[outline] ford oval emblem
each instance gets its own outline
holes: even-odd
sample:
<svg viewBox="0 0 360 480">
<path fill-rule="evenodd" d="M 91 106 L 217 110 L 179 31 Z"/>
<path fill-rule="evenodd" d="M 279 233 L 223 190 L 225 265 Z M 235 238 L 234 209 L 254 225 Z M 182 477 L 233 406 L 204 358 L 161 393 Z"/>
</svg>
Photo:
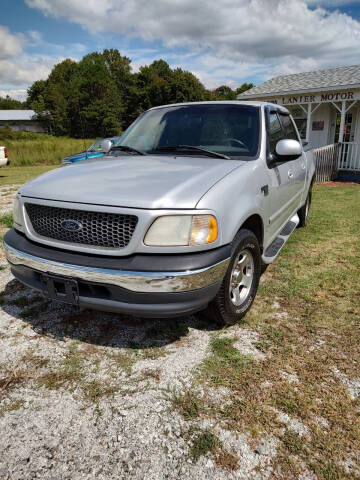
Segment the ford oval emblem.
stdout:
<svg viewBox="0 0 360 480">
<path fill-rule="evenodd" d="M 71 232 L 76 232 L 82 229 L 82 224 L 79 222 L 75 220 L 65 219 L 67 220 L 62 220 L 60 226 L 64 229 Z"/>
</svg>

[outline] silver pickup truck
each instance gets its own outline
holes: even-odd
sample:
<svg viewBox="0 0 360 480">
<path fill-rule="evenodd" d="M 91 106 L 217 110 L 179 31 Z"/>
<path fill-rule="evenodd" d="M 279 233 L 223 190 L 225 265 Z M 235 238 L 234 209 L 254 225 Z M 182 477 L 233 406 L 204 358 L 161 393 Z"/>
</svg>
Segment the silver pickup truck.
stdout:
<svg viewBox="0 0 360 480">
<path fill-rule="evenodd" d="M 4 237 L 4 250 L 14 276 L 26 285 L 42 291 L 50 298 L 83 307 L 153 317 L 167 317 L 187 314 L 206 309 L 214 319 L 224 325 L 233 324 L 246 314 L 254 299 L 262 270 L 274 260 L 295 228 L 305 225 L 308 217 L 315 169 L 312 157 L 303 151 L 295 124 L 285 108 L 270 103 L 230 101 L 177 104 L 153 108 L 141 115 L 128 129 L 115 147 L 103 142 L 104 157 L 100 160 L 88 160 L 68 168 L 59 168 L 34 179 L 20 188 L 14 206 L 14 227 Z"/>
</svg>

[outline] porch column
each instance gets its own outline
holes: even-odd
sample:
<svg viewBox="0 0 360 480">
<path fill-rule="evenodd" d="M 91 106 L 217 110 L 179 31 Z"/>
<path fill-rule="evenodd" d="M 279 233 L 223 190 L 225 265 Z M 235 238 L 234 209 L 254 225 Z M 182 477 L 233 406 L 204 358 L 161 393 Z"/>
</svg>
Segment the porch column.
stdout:
<svg viewBox="0 0 360 480">
<path fill-rule="evenodd" d="M 306 135 L 306 141 L 309 142 L 310 133 L 311 119 L 312 109 L 312 105 L 310 102 L 308 105 L 307 114 L 307 118 Z"/>
<path fill-rule="evenodd" d="M 341 112 L 341 119 L 339 133 L 339 143 L 341 143 L 343 142 L 344 132 L 345 119 L 346 109 L 346 101 L 342 101 Z"/>
</svg>

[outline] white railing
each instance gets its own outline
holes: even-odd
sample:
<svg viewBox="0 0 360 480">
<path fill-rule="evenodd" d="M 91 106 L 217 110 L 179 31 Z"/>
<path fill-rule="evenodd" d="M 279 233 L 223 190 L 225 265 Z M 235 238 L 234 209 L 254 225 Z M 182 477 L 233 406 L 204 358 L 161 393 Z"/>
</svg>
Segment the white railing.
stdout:
<svg viewBox="0 0 360 480">
<path fill-rule="evenodd" d="M 339 153 L 338 162 L 338 169 L 341 170 L 356 171 L 360 171 L 360 144 L 352 142 L 341 142 L 341 148 Z"/>
<path fill-rule="evenodd" d="M 341 144 L 332 144 L 323 147 L 317 148 L 312 151 L 314 156 L 315 166 L 315 179 L 316 183 L 322 183 L 334 180 L 336 178 L 338 169 L 338 160 L 341 150 Z"/>
</svg>

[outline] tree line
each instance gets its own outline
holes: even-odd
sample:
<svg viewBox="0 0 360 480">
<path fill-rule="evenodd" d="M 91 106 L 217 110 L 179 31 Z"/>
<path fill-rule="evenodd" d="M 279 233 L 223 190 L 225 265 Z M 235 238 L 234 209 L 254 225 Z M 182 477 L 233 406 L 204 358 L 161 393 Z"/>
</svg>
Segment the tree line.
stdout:
<svg viewBox="0 0 360 480">
<path fill-rule="evenodd" d="M 211 91 L 205 88 L 198 78 L 190 72 L 179 68 L 172 69 L 165 60 L 157 60 L 147 66 L 141 66 L 138 72 L 132 72 L 131 59 L 121 55 L 117 49 L 106 49 L 102 53 L 94 52 L 85 56 L 78 62 L 68 59 L 54 66 L 47 79 L 34 82 L 27 91 L 27 100 L 23 103 L 8 98 L 0 99 L 0 109 L 6 101 L 9 108 L 32 108 L 36 113 L 38 119 L 45 123 L 50 133 L 59 136 L 66 135 L 77 138 L 88 138 L 117 135 L 131 124 L 141 113 L 149 108 L 163 104 L 210 100 L 235 100 L 238 94 L 254 86 L 246 83 L 234 90 L 224 85 Z"/>
</svg>

